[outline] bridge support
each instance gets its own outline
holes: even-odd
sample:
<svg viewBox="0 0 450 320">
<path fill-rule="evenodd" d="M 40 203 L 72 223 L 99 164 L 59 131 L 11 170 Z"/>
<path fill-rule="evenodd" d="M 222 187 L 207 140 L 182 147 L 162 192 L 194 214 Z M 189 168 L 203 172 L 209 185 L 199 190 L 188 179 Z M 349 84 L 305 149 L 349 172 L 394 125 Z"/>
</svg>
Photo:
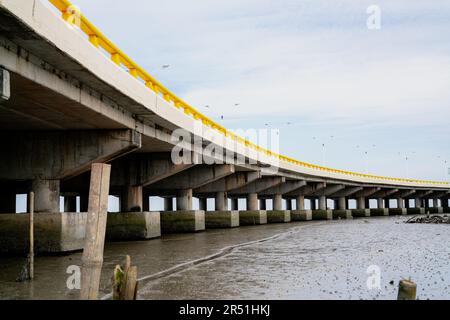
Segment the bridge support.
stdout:
<svg viewBox="0 0 450 320">
<path fill-rule="evenodd" d="M 201 210 L 194 211 L 192 210 L 180 210 L 179 211 L 177 207 L 177 211 L 167 211 L 161 212 L 161 231 L 163 234 L 174 233 L 187 233 L 203 231 L 205 230 L 205 212 Z"/>
<path fill-rule="evenodd" d="M 249 210 L 245 211 L 239 211 L 239 222 L 241 226 L 258 225 L 267 224 L 267 212 L 264 210 Z"/>
<path fill-rule="evenodd" d="M 217 192 L 215 198 L 215 210 L 218 211 L 227 211 L 228 209 L 228 200 L 227 193 L 225 192 Z"/>
<path fill-rule="evenodd" d="M 258 209 L 258 197 L 256 193 L 249 193 L 247 196 L 247 211 L 257 211 Z"/>
<path fill-rule="evenodd" d="M 142 212 L 143 210 L 143 190 L 142 186 L 125 186 L 124 189 L 122 193 L 121 202 L 121 211 L 124 212 Z"/>
<path fill-rule="evenodd" d="M 205 219 L 206 229 L 225 228 L 230 228 L 239 227 L 239 212 L 234 210 L 230 211 L 215 211 L 205 212 Z"/>
<path fill-rule="evenodd" d="M 164 200 L 164 211 L 173 211 L 173 198 L 171 197 L 165 197 Z"/>
<path fill-rule="evenodd" d="M 266 199 L 264 198 L 260 198 L 262 199 L 259 199 L 260 206 L 260 210 L 266 210 Z"/>
<path fill-rule="evenodd" d="M 282 195 L 280 194 L 275 194 L 273 198 L 273 210 L 277 211 L 281 211 L 282 209 Z"/>
<path fill-rule="evenodd" d="M 177 211 L 188 211 L 192 210 L 192 189 L 185 189 L 183 190 L 178 190 L 177 193 L 176 203 L 177 205 Z"/>
<path fill-rule="evenodd" d="M 319 210 L 327 210 L 327 201 L 326 196 L 320 196 L 319 199 Z"/>
<path fill-rule="evenodd" d="M 302 195 L 298 195 L 296 198 L 296 210 L 305 210 L 305 197 Z"/>
<path fill-rule="evenodd" d="M 60 184 L 60 180 L 47 180 L 37 178 L 32 181 L 32 190 L 35 194 L 35 213 L 55 213 L 60 211 L 59 208 Z"/>
</svg>

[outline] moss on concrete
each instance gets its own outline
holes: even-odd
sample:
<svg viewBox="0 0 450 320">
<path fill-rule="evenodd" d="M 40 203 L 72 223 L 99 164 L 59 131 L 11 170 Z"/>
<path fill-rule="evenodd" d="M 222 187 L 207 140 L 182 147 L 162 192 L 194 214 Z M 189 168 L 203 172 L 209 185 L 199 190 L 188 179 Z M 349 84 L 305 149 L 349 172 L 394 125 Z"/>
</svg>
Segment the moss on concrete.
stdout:
<svg viewBox="0 0 450 320">
<path fill-rule="evenodd" d="M 351 213 L 351 210 L 333 210 L 333 219 L 353 219 L 353 217 Z"/>
<path fill-rule="evenodd" d="M 272 211 L 267 211 L 267 223 L 286 223 L 291 222 L 291 212 L 288 210 L 270 210 Z"/>
<path fill-rule="evenodd" d="M 389 214 L 390 216 L 401 215 L 405 215 L 407 214 L 407 210 L 404 208 L 390 208 L 389 210 Z"/>
<path fill-rule="evenodd" d="M 263 210 L 258 210 L 254 211 L 239 211 L 239 222 L 241 226 L 256 225 L 267 224 L 267 212 Z"/>
<path fill-rule="evenodd" d="M 212 228 L 230 228 L 239 227 L 239 211 L 211 211 L 209 212 L 205 212 L 205 223 L 207 229 Z"/>
<path fill-rule="evenodd" d="M 312 211 L 310 210 L 292 210 L 291 213 L 291 221 L 308 221 L 312 220 Z"/>
<path fill-rule="evenodd" d="M 389 210 L 387 209 L 370 209 L 370 216 L 388 216 L 389 214 Z"/>
<path fill-rule="evenodd" d="M 106 239 L 109 241 L 142 240 L 160 237 L 161 235 L 160 212 L 133 212 L 131 213 L 109 213 L 107 218 Z"/>
<path fill-rule="evenodd" d="M 425 208 L 408 208 L 407 210 L 407 214 L 409 215 L 413 215 L 424 214 L 425 212 Z"/>
<path fill-rule="evenodd" d="M 161 222 L 161 230 L 162 234 L 173 233 L 187 233 L 203 231 L 205 230 L 205 211 L 163 211 L 160 216 Z"/>
<path fill-rule="evenodd" d="M 371 213 L 370 214 L 370 209 L 353 209 L 352 211 L 351 209 L 352 215 L 354 218 L 363 217 L 370 217 Z"/>
<path fill-rule="evenodd" d="M 312 220 L 332 220 L 333 216 L 332 210 L 312 210 Z"/>
</svg>

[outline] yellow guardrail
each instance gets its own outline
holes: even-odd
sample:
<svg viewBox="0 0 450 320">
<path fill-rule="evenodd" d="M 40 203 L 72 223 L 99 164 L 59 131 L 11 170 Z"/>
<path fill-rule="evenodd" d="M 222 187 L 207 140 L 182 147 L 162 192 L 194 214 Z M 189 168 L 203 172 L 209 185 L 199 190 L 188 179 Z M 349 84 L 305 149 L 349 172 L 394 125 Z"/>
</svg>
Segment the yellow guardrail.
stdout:
<svg viewBox="0 0 450 320">
<path fill-rule="evenodd" d="M 263 148 L 233 133 L 201 113 L 181 99 L 150 75 L 132 60 L 105 36 L 75 7 L 68 0 L 47 0 L 51 3 L 62 13 L 62 18 L 67 22 L 71 24 L 78 23 L 79 27 L 87 36 L 92 45 L 97 48 L 101 48 L 110 54 L 111 60 L 119 66 L 125 67 L 131 76 L 144 82 L 146 86 L 157 94 L 162 96 L 167 102 L 172 103 L 175 107 L 184 111 L 184 113 L 200 121 L 205 125 L 240 143 L 257 151 L 264 153 L 268 156 L 275 157 L 282 161 L 307 168 L 326 172 L 383 181 L 400 182 L 435 185 L 450 185 L 450 183 L 433 181 L 387 177 L 359 173 L 336 169 L 325 167 L 304 162 L 285 156 L 278 154 Z"/>
</svg>

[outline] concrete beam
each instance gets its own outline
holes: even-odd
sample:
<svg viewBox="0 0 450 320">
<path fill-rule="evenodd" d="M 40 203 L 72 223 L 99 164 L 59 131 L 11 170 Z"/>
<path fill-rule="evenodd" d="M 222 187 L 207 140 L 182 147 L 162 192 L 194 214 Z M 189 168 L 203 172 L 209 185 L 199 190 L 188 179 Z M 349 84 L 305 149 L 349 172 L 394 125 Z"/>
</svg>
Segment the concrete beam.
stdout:
<svg viewBox="0 0 450 320">
<path fill-rule="evenodd" d="M 346 188 L 335 193 L 330 194 L 329 197 L 333 198 L 348 197 L 354 194 L 359 191 L 363 190 L 363 187 L 344 187 Z"/>
<path fill-rule="evenodd" d="M 282 195 L 292 192 L 299 189 L 307 184 L 306 181 L 302 180 L 294 181 L 296 180 L 289 180 L 282 183 L 278 185 L 270 188 L 263 191 L 258 194 L 260 196 L 272 196 L 277 194 Z"/>
<path fill-rule="evenodd" d="M 4 69 L 0 68 L 0 103 L 3 101 L 9 100 L 11 91 L 10 88 L 10 75 L 8 71 Z"/>
<path fill-rule="evenodd" d="M 157 191 L 184 189 L 196 189 L 235 173 L 235 169 L 234 165 L 198 165 L 198 166 L 185 170 L 180 173 L 161 180 L 157 183 L 148 186 L 148 190 L 159 192 Z"/>
<path fill-rule="evenodd" d="M 392 198 L 405 198 L 410 196 L 417 192 L 415 191 L 417 190 L 400 190 L 396 193 L 391 195 Z"/>
<path fill-rule="evenodd" d="M 337 192 L 344 189 L 346 187 L 343 185 L 329 185 L 322 189 L 312 193 L 311 195 L 314 196 L 328 196 Z"/>
<path fill-rule="evenodd" d="M 283 177 L 273 176 L 263 176 L 262 178 L 250 183 L 244 187 L 232 190 L 229 191 L 229 195 L 234 195 L 254 193 L 258 194 L 259 193 L 267 189 L 271 188 L 280 184 L 286 181 L 287 180 Z M 257 210 L 255 209 L 248 209 L 251 210 Z"/>
<path fill-rule="evenodd" d="M 385 190 L 381 190 L 371 195 L 372 198 L 384 198 L 388 197 L 393 194 L 394 194 L 400 190 L 398 189 L 387 189 Z"/>
<path fill-rule="evenodd" d="M 429 197 L 433 199 L 438 199 L 448 197 L 450 195 L 450 191 L 445 191 L 441 192 L 433 192 L 433 194 Z"/>
<path fill-rule="evenodd" d="M 304 186 L 293 192 L 288 193 L 284 196 L 290 196 L 295 197 L 299 195 L 307 196 L 312 196 L 312 194 L 316 193 L 325 188 L 326 188 L 326 183 L 322 182 L 314 182 L 312 183 L 308 182 L 306 186 Z"/>
<path fill-rule="evenodd" d="M 0 143 L 2 147 L 2 160 L 0 164 L 0 178 L 14 180 L 27 180 L 36 178 L 52 180 L 70 178 L 90 170 L 91 163 L 105 163 L 141 147 L 141 135 L 134 130 L 86 130 L 84 131 L 12 131 L 2 132 Z"/>
<path fill-rule="evenodd" d="M 261 174 L 260 171 L 253 172 L 237 172 L 236 173 L 203 186 L 194 190 L 194 194 L 210 193 L 223 192 L 227 192 L 231 190 L 241 188 L 261 178 Z"/>
<path fill-rule="evenodd" d="M 382 189 L 378 187 L 368 187 L 370 188 L 365 188 L 362 190 L 354 194 L 352 197 L 356 198 L 360 198 L 362 197 L 366 198 L 367 197 L 372 196 Z"/>
<path fill-rule="evenodd" d="M 114 186 L 132 185 L 147 186 L 182 172 L 195 166 L 195 163 L 187 164 L 174 164 L 169 153 L 160 153 L 135 153 L 113 161 L 112 166 L 111 185 Z"/>
</svg>

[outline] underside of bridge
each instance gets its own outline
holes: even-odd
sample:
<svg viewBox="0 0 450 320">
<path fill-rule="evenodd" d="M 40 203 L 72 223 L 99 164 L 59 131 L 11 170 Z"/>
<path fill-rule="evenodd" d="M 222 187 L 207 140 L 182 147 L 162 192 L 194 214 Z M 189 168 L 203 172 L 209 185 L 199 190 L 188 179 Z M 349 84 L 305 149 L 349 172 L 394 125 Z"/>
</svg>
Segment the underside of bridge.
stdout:
<svg viewBox="0 0 450 320">
<path fill-rule="evenodd" d="M 171 153 L 175 144 L 170 135 L 178 126 L 173 118 L 189 123 L 193 121 L 180 111 L 167 108 L 166 102 L 147 90 L 143 99 L 135 99 L 113 84 L 117 77 L 125 87 L 140 93 L 145 87 L 98 53 L 95 57 L 105 69 L 111 69 L 112 81 L 108 82 L 35 30 L 5 7 L 0 6 L 0 69 L 1 73 L 0 118 L 0 252 L 22 251 L 26 245 L 26 215 L 16 213 L 17 195 L 34 192 L 37 229 L 38 251 L 69 251 L 81 249 L 88 205 L 90 170 L 92 163 L 111 163 L 110 194 L 119 198 L 121 213 L 111 213 L 108 219 L 107 237 L 112 240 L 147 239 L 157 237 L 166 232 L 195 232 L 211 228 L 296 220 L 343 218 L 362 216 L 434 212 L 439 213 L 447 210 L 450 196 L 448 188 L 436 187 L 413 187 L 383 183 L 373 184 L 278 168 L 276 172 L 270 171 L 262 164 L 220 163 L 208 164 L 201 162 L 174 163 Z M 35 10 L 36 20 L 38 12 L 53 24 L 63 24 L 56 15 L 39 6 Z M 156 213 L 148 200 L 152 195 L 164 198 L 164 210 Z M 80 46 L 80 51 L 95 52 L 88 42 Z M 207 198 L 214 198 L 214 208 L 208 208 Z M 189 151 L 195 158 L 201 155 L 194 149 Z M 193 198 L 198 198 L 198 207 L 194 206 Z M 149 106 L 142 104 L 148 95 Z"/>
</svg>

